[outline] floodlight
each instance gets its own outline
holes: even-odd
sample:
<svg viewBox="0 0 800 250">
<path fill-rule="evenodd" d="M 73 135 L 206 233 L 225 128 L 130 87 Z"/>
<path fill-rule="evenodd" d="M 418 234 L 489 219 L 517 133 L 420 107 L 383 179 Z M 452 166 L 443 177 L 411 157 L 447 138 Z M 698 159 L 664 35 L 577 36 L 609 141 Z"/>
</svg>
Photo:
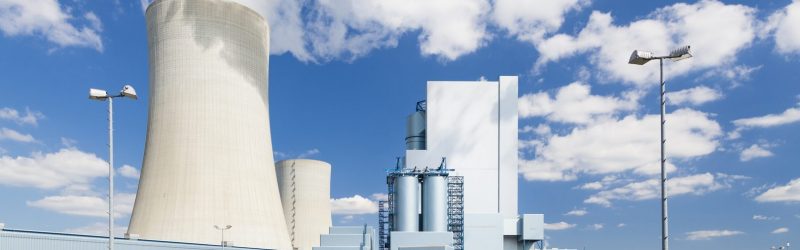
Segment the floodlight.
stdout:
<svg viewBox="0 0 800 250">
<path fill-rule="evenodd" d="M 679 48 L 672 51 L 669 56 L 673 61 L 677 61 L 689 58 L 693 57 L 692 56 L 690 52 L 690 46 L 684 46 Z"/>
<path fill-rule="evenodd" d="M 138 99 L 135 89 L 130 85 L 125 85 L 122 90 L 121 93 L 121 95 L 135 100 Z"/>
<path fill-rule="evenodd" d="M 630 57 L 629 61 L 629 65 L 630 64 L 642 65 L 653 59 L 653 53 L 651 52 L 646 51 L 634 50 Z"/>
<path fill-rule="evenodd" d="M 107 93 L 107 91 L 98 89 L 90 88 L 89 93 L 89 98 L 95 100 L 104 100 L 104 99 L 109 97 Z"/>
</svg>

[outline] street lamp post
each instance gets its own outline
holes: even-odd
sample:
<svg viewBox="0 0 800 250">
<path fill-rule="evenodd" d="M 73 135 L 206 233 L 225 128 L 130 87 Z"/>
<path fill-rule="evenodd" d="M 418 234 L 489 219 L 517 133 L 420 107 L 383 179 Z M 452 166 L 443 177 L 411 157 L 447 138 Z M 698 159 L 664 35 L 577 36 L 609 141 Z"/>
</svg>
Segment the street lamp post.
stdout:
<svg viewBox="0 0 800 250">
<path fill-rule="evenodd" d="M 660 66 L 660 115 L 661 119 L 660 128 L 660 133 L 661 137 L 660 142 L 660 152 L 661 178 L 660 182 L 661 186 L 661 193 L 662 235 L 661 239 L 662 245 L 662 250 L 668 250 L 668 239 L 669 235 L 668 230 L 668 209 L 666 187 L 665 187 L 667 178 L 665 168 L 666 159 L 665 152 L 665 144 L 666 142 L 664 129 L 666 121 L 665 118 L 666 112 L 665 87 L 665 83 L 663 75 L 663 59 L 669 59 L 676 61 L 686 59 L 692 57 L 690 53 L 690 46 L 685 46 L 672 51 L 668 56 L 653 56 L 653 52 L 634 50 L 629 60 L 629 64 L 643 65 L 652 60 L 659 60 Z"/>
<path fill-rule="evenodd" d="M 109 202 L 108 207 L 109 221 L 108 232 L 109 241 L 108 250 L 114 250 L 114 234 L 113 230 L 114 220 L 113 209 L 114 203 L 113 196 L 114 184 L 113 180 L 114 172 L 113 165 L 114 167 L 113 134 L 113 98 L 122 97 L 126 97 L 135 100 L 138 98 L 134 89 L 131 85 L 125 85 L 118 95 L 110 95 L 104 90 L 90 88 L 89 94 L 89 98 L 93 100 L 108 101 L 108 119 L 109 145 L 108 143 L 109 151 L 109 173 L 108 177 L 109 181 Z"/>
<path fill-rule="evenodd" d="M 225 245 L 224 236 L 224 231 L 229 229 L 233 227 L 230 225 L 226 225 L 225 227 L 221 227 L 217 225 L 214 225 L 214 228 L 218 230 L 220 230 L 221 234 L 221 249 L 224 249 Z"/>
</svg>

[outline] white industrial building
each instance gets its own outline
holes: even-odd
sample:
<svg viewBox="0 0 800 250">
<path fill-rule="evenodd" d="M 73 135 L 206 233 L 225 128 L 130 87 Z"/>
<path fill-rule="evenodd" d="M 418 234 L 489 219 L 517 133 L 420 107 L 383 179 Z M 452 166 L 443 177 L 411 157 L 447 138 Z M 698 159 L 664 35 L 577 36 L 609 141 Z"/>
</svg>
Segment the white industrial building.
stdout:
<svg viewBox="0 0 800 250">
<path fill-rule="evenodd" d="M 533 243 L 543 241 L 543 214 L 518 215 L 518 166 L 517 162 L 518 138 L 518 81 L 516 76 L 501 76 L 499 81 L 460 82 L 442 81 L 429 81 L 427 88 L 427 100 L 417 104 L 417 111 L 408 117 L 405 156 L 388 178 L 390 197 L 387 214 L 382 222 L 389 225 L 382 228 L 382 245 L 392 248 L 450 245 L 457 249 L 503 249 L 508 250 L 533 249 Z"/>
</svg>

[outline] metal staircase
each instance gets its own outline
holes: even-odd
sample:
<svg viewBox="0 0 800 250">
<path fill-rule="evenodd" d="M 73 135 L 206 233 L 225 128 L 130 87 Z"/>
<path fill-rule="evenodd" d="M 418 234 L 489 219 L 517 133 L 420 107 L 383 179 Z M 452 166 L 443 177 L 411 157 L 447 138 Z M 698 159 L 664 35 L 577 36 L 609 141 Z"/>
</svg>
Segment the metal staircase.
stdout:
<svg viewBox="0 0 800 250">
<path fill-rule="evenodd" d="M 457 250 L 463 250 L 464 234 L 464 210 L 463 199 L 464 195 L 463 188 L 463 176 L 448 176 L 448 231 L 453 232 L 453 237 L 454 241 L 453 248 Z"/>
</svg>

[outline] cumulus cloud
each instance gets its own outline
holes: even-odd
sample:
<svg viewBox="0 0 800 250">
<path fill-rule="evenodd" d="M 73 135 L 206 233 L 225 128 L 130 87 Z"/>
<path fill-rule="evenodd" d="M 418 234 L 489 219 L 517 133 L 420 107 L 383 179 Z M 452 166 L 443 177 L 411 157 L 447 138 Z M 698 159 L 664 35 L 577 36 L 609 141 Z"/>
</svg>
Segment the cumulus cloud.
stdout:
<svg viewBox="0 0 800 250">
<path fill-rule="evenodd" d="M 520 40 L 535 43 L 541 40 L 545 35 L 556 31 L 560 28 L 564 21 L 564 15 L 572 11 L 577 11 L 589 4 L 590 0 L 494 0 L 494 7 L 491 14 L 492 21 L 498 26 L 508 32 L 508 34 L 513 36 Z"/>
<path fill-rule="evenodd" d="M 631 171 L 643 175 L 651 175 L 659 173 L 659 127 L 660 119 L 659 115 L 646 115 L 642 117 L 629 115 L 619 119 L 600 120 L 585 127 L 574 128 L 568 135 L 553 135 L 540 140 L 534 140 L 535 156 L 534 160 L 520 159 L 520 171 L 527 180 L 550 181 L 566 181 L 576 179 L 579 174 L 611 174 Z M 670 160 L 685 160 L 707 155 L 715 151 L 718 146 L 721 129 L 718 123 L 710 118 L 708 114 L 690 109 L 679 109 L 667 115 L 666 132 L 669 136 L 670 143 L 666 150 Z M 670 162 L 668 167 L 670 171 L 675 168 Z"/>
<path fill-rule="evenodd" d="M 564 230 L 572 228 L 576 226 L 575 224 L 570 224 L 566 222 L 562 221 L 561 222 L 553 223 L 544 223 L 544 229 L 548 231 L 557 231 Z"/>
<path fill-rule="evenodd" d="M 3 127 L 1 128 L 0 129 L 0 140 L 9 140 L 28 143 L 36 141 L 32 135 L 28 134 L 24 134 L 14 130 Z"/>
<path fill-rule="evenodd" d="M 667 184 L 667 190 L 670 197 L 674 197 L 688 194 L 695 195 L 701 195 L 710 192 L 731 187 L 733 182 L 747 177 L 741 176 L 734 176 L 730 175 L 705 173 L 668 179 Z M 645 180 L 645 181 L 630 183 L 624 186 L 601 191 L 584 200 L 585 203 L 592 204 L 596 204 L 607 207 L 611 206 L 614 200 L 622 200 L 635 201 L 653 199 L 660 197 L 660 181 L 656 179 Z"/>
<path fill-rule="evenodd" d="M 27 205 L 33 207 L 44 209 L 64 214 L 73 215 L 95 217 L 108 217 L 108 201 L 103 198 L 95 196 L 63 195 L 57 196 L 48 196 L 36 201 L 28 201 Z M 115 193 L 114 206 L 114 217 L 117 218 L 130 215 L 132 210 L 135 199 L 135 194 L 131 193 Z"/>
<path fill-rule="evenodd" d="M 768 190 L 755 197 L 755 200 L 759 202 L 800 202 L 800 178 L 797 178 L 782 186 L 778 186 L 771 188 Z"/>
<path fill-rule="evenodd" d="M 800 107 L 792 107 L 779 114 L 769 114 L 762 116 L 738 119 L 733 121 L 733 123 L 736 127 L 736 129 L 728 134 L 728 138 L 735 139 L 741 137 L 741 132 L 747 129 L 758 128 L 768 128 L 799 122 L 800 120 Z"/>
<path fill-rule="evenodd" d="M 789 228 L 785 227 L 781 227 L 776 229 L 771 232 L 773 234 L 780 234 L 787 233 L 789 232 Z"/>
<path fill-rule="evenodd" d="M 604 228 L 604 225 L 602 224 L 592 224 L 588 226 L 589 229 L 594 230 L 600 230 Z"/>
<path fill-rule="evenodd" d="M 765 146 L 763 146 L 756 144 L 754 144 L 749 147 L 741 151 L 740 156 L 740 161 L 744 162 L 749 161 L 756 158 L 770 157 L 773 156 L 773 153 L 765 148 Z"/>
<path fill-rule="evenodd" d="M 45 116 L 40 112 L 32 111 L 26 108 L 24 115 L 19 111 L 15 109 L 5 107 L 0 109 L 0 119 L 9 120 L 21 125 L 31 125 L 35 126 L 38 125 L 38 121 Z"/>
<path fill-rule="evenodd" d="M 753 215 L 752 219 L 755 220 L 778 220 L 781 218 L 772 216 L 758 215 Z"/>
<path fill-rule="evenodd" d="M 732 230 L 703 230 L 699 231 L 694 231 L 686 233 L 688 240 L 709 240 L 714 238 L 734 236 L 744 234 L 744 232 Z"/>
<path fill-rule="evenodd" d="M 95 178 L 107 175 L 107 162 L 99 158 L 94 154 L 81 151 L 75 148 L 65 148 L 56 152 L 43 154 L 44 153 L 36 152 L 27 157 L 21 156 L 14 157 L 8 156 L 0 156 L 0 184 L 9 186 L 26 187 L 33 187 L 43 189 L 52 189 L 76 186 L 83 186 L 87 185 Z"/>
<path fill-rule="evenodd" d="M 540 92 L 533 94 L 527 94 L 520 97 L 518 104 L 520 118 L 541 117 L 545 117 L 550 121 L 577 124 L 586 124 L 600 118 L 605 118 L 623 111 L 629 111 L 637 108 L 638 94 L 630 93 L 623 98 L 611 96 L 604 96 L 592 95 L 590 85 L 579 82 L 574 82 L 559 89 L 556 94 L 552 97 L 546 92 Z"/>
<path fill-rule="evenodd" d="M 129 165 L 124 165 L 121 167 L 117 168 L 117 173 L 124 177 L 130 178 L 137 179 L 140 177 L 140 173 L 137 168 L 134 167 Z"/>
<path fill-rule="evenodd" d="M 67 7 L 62 7 L 57 0 L 5 0 L 0 2 L 0 30 L 7 36 L 40 36 L 59 47 L 67 47 L 71 46 L 95 48 L 98 52 L 103 50 L 103 44 L 99 34 L 102 28 L 101 22 L 93 12 L 84 13 L 83 19 L 89 24 L 81 26 L 74 24 L 76 19 Z"/>
<path fill-rule="evenodd" d="M 692 88 L 671 92 L 666 93 L 666 98 L 668 103 L 672 105 L 693 105 L 695 106 L 720 99 L 722 97 L 722 93 L 720 91 L 704 86 L 698 86 Z"/>
<path fill-rule="evenodd" d="M 678 63 L 665 64 L 665 73 L 673 77 L 697 70 L 714 68 L 735 62 L 737 53 L 750 45 L 755 36 L 756 17 L 754 8 L 742 5 L 728 4 L 713 0 L 704 0 L 693 4 L 679 3 L 661 8 L 649 14 L 646 18 L 623 25 L 614 25 L 611 13 L 593 12 L 590 17 L 586 26 L 575 35 L 557 34 L 537 44 L 536 49 L 541 54 L 536 64 L 538 69 L 548 63 L 579 54 L 590 53 L 590 61 L 601 73 L 600 77 L 609 80 L 618 80 L 639 86 L 652 85 L 653 79 L 658 79 L 658 68 L 628 65 L 626 56 L 636 49 L 650 50 L 659 54 L 664 54 L 677 47 L 690 44 L 695 52 L 703 55 Z"/>
<path fill-rule="evenodd" d="M 767 33 L 771 33 L 774 37 L 776 49 L 779 53 L 796 53 L 800 52 L 800 0 L 795 0 L 790 4 L 771 15 L 766 22 L 766 26 L 763 30 Z"/>
<path fill-rule="evenodd" d="M 355 195 L 351 197 L 348 197 L 331 199 L 332 214 L 339 215 L 354 215 L 369 214 L 373 214 L 378 212 L 378 203 L 374 201 L 359 195 Z"/>
<path fill-rule="evenodd" d="M 583 216 L 589 213 L 588 212 L 588 211 L 584 209 L 575 209 L 570 211 L 566 213 L 565 214 L 565 215 L 574 216 Z"/>
</svg>

